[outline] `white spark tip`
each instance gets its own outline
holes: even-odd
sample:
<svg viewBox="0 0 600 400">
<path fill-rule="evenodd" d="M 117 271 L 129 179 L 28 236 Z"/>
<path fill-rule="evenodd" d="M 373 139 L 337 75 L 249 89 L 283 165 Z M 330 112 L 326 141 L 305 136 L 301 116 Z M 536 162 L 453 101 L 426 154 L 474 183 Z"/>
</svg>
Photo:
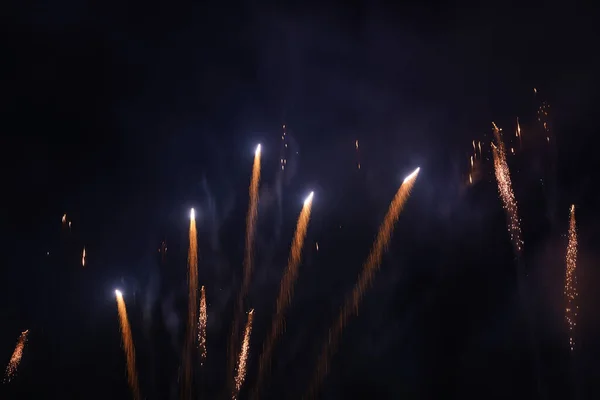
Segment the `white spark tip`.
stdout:
<svg viewBox="0 0 600 400">
<path fill-rule="evenodd" d="M 191 208 L 190 215 L 190 219 L 195 220 L 195 212 L 194 208 Z"/>
<path fill-rule="evenodd" d="M 261 144 L 258 144 L 256 148 L 255 153 L 256 156 L 260 155 L 261 151 Z"/>
<path fill-rule="evenodd" d="M 418 167 L 410 174 L 404 179 L 403 183 L 405 183 L 410 180 L 414 178 L 419 173 L 420 169 L 420 167 Z"/>
<path fill-rule="evenodd" d="M 314 195 L 314 193 L 312 190 L 306 199 L 305 198 L 304 204 L 305 206 L 309 204 L 312 200 Z"/>
<path fill-rule="evenodd" d="M 115 291 L 115 295 L 118 297 L 122 297 L 122 292 L 120 290 L 116 289 Z"/>
</svg>

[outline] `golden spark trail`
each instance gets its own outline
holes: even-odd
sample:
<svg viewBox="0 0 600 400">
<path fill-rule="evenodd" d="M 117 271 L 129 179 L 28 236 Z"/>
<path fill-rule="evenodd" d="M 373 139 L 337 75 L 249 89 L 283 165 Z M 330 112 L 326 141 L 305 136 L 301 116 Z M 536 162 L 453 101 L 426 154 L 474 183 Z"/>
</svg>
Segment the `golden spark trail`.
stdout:
<svg viewBox="0 0 600 400">
<path fill-rule="evenodd" d="M 313 380 L 309 388 L 308 398 L 315 398 L 319 387 L 328 373 L 330 359 L 337 348 L 343 330 L 349 318 L 354 314 L 358 313 L 358 308 L 365 292 L 372 282 L 375 273 L 379 267 L 385 250 L 389 244 L 394 227 L 414 185 L 420 169 L 418 168 L 412 173 L 406 177 L 396 194 L 381 225 L 376 239 L 352 292 L 341 309 L 338 317 L 329 331 L 328 339 L 323 347 L 317 363 Z"/>
<path fill-rule="evenodd" d="M 117 302 L 122 336 L 123 346 L 126 357 L 128 377 L 128 382 L 131 389 L 134 400 L 140 399 L 139 387 L 135 359 L 135 350 L 132 336 L 127 314 L 126 306 L 122 294 L 119 290 L 115 291 Z"/>
<path fill-rule="evenodd" d="M 243 268 L 243 280 L 237 303 L 234 307 L 234 313 L 232 331 L 229 344 L 229 370 L 232 371 L 237 357 L 237 352 L 236 343 L 238 339 L 238 333 L 240 326 L 241 313 L 244 308 L 243 305 L 250 283 L 253 267 L 253 250 L 256 220 L 257 220 L 259 195 L 259 188 L 261 169 L 261 145 L 259 144 L 255 151 L 251 182 L 249 189 L 249 205 L 246 224 L 245 254 Z M 283 138 L 285 137 L 285 132 Z"/>
<path fill-rule="evenodd" d="M 235 378 L 235 386 L 234 390 L 232 394 L 232 400 L 236 399 L 245 380 L 246 374 L 246 369 L 247 361 L 249 353 L 250 345 L 250 339 L 252 330 L 253 316 L 254 310 L 249 310 L 247 322 L 244 337 L 242 344 L 238 362 L 237 366 L 237 370 Z"/>
<path fill-rule="evenodd" d="M 298 274 L 298 270 L 301 259 L 304 241 L 306 234 L 312 206 L 313 193 L 312 191 L 305 201 L 301 212 L 299 216 L 290 252 L 287 267 L 281 280 L 279 293 L 276 304 L 276 311 L 273 318 L 271 329 L 265 342 L 262 353 L 259 360 L 259 370 L 257 383 L 253 392 L 253 398 L 257 398 L 267 371 L 270 366 L 270 362 L 275 343 L 282 332 L 285 312 L 291 301 L 293 294 L 294 284 Z"/>
<path fill-rule="evenodd" d="M 22 358 L 24 348 L 26 344 L 29 330 L 25 330 L 20 335 L 15 348 L 6 369 L 5 374 L 4 382 L 10 382 L 15 375 Z"/>
<path fill-rule="evenodd" d="M 570 209 L 570 220 L 568 238 L 568 242 L 566 258 L 566 271 L 564 293 L 566 297 L 567 303 L 565 310 L 565 316 L 569 330 L 569 342 L 570 350 L 573 351 L 575 346 L 574 335 L 574 329 L 576 325 L 577 310 L 578 308 L 575 302 L 578 295 L 577 290 L 576 270 L 577 258 L 577 246 L 578 248 L 575 214 L 575 207 L 573 204 Z"/>
<path fill-rule="evenodd" d="M 520 221 L 518 215 L 518 208 L 516 199 L 513 191 L 509 168 L 507 163 L 506 152 L 502 138 L 501 130 L 493 122 L 496 144 L 491 145 L 493 154 L 495 175 L 498 187 L 498 191 L 502 200 L 504 208 L 507 214 L 508 224 L 508 231 L 510 235 L 511 241 L 517 254 L 521 253 L 523 246 L 523 242 L 521 238 L 521 234 Z"/>
<path fill-rule="evenodd" d="M 198 324 L 198 343 L 200 351 L 201 365 L 206 361 L 207 355 L 206 338 L 207 316 L 207 309 L 206 302 L 205 287 L 202 285 L 201 290 L 200 308 Z"/>
<path fill-rule="evenodd" d="M 184 399 L 190 399 L 191 397 L 193 374 L 193 352 L 195 337 L 195 330 L 197 325 L 198 301 L 198 263 L 197 234 L 195 216 L 195 211 L 192 207 L 190 214 L 189 240 L 188 259 L 188 287 L 189 291 L 188 306 L 188 319 L 183 358 L 184 364 L 183 374 L 184 374 L 182 395 Z"/>
</svg>

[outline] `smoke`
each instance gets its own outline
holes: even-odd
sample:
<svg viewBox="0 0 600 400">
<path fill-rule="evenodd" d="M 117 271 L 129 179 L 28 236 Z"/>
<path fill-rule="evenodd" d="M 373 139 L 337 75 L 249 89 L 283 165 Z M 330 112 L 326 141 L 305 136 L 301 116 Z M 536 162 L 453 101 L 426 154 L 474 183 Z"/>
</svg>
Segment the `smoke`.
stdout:
<svg viewBox="0 0 600 400">
<path fill-rule="evenodd" d="M 202 233 L 208 230 L 209 240 L 211 250 L 216 251 L 220 251 L 219 235 L 220 229 L 223 222 L 230 214 L 233 210 L 235 204 L 234 197 L 230 184 L 226 186 L 227 192 L 223 197 L 223 201 L 219 202 L 220 210 L 217 206 L 216 198 L 205 175 L 204 175 L 201 183 L 204 200 L 200 206 L 202 223 L 199 224 L 198 228 Z"/>
<path fill-rule="evenodd" d="M 161 304 L 161 309 L 163 318 L 163 322 L 166 329 L 169 334 L 171 341 L 171 345 L 176 353 L 178 353 L 181 346 L 179 342 L 179 335 L 178 335 L 180 324 L 180 318 L 175 310 L 175 294 L 171 291 Z"/>
</svg>

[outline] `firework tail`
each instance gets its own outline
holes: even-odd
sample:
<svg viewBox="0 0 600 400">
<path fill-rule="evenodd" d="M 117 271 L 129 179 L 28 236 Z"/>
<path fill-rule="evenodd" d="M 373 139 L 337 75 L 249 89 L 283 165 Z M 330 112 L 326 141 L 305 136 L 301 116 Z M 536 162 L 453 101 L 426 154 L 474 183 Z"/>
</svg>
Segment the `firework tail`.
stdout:
<svg viewBox="0 0 600 400">
<path fill-rule="evenodd" d="M 229 357 L 228 364 L 228 370 L 233 372 L 234 365 L 238 354 L 237 347 L 242 310 L 244 309 L 244 300 L 248 291 L 250 283 L 253 267 L 253 249 L 258 209 L 261 162 L 261 145 L 259 144 L 256 149 L 253 166 L 252 175 L 249 191 L 249 206 L 246 221 L 246 228 L 245 251 L 243 267 L 243 279 L 241 289 L 236 304 L 234 304 L 234 312 L 233 321 L 228 350 Z M 231 389 L 234 382 L 229 377 L 227 386 Z M 232 377 L 232 372 L 227 376 Z"/>
<path fill-rule="evenodd" d="M 568 235 L 568 243 L 566 251 L 566 264 L 565 279 L 564 294 L 566 302 L 565 311 L 565 319 L 568 327 L 569 343 L 569 347 L 571 355 L 570 360 L 570 370 L 575 399 L 581 398 L 579 380 L 579 375 L 577 372 L 577 366 L 575 354 L 575 350 L 578 344 L 575 339 L 578 311 L 577 299 L 578 295 L 577 288 L 577 262 L 578 242 L 575 213 L 575 207 L 573 204 L 570 209 L 570 215 Z"/>
<path fill-rule="evenodd" d="M 248 314 L 247 322 L 243 339 L 240 351 L 239 358 L 236 370 L 236 374 L 234 380 L 234 388 L 232 394 L 232 400 L 237 399 L 246 376 L 247 370 L 247 361 L 249 353 L 250 347 L 250 341 L 252 329 L 253 319 L 254 310 L 250 310 Z"/>
<path fill-rule="evenodd" d="M 192 398 L 193 372 L 193 351 L 196 334 L 198 307 L 197 293 L 198 291 L 198 260 L 197 233 L 194 208 L 192 209 L 190 217 L 189 238 L 188 261 L 188 317 L 184 347 L 183 362 L 183 385 L 181 394 L 183 399 L 188 400 Z"/>
<path fill-rule="evenodd" d="M 123 298 L 121 292 L 117 291 L 116 294 L 122 337 L 123 347 L 126 357 L 128 381 L 134 400 L 138 400 L 141 398 L 139 388 L 135 357 L 135 350 L 132 336 L 127 314 L 126 306 Z"/>
<path fill-rule="evenodd" d="M 497 127 L 495 123 L 492 123 L 496 144 L 492 143 L 492 150 L 494 162 L 494 170 L 500 197 L 506 214 L 508 230 L 513 247 L 517 262 L 517 282 L 522 311 L 529 341 L 529 345 L 533 360 L 536 383 L 538 394 L 541 398 L 545 398 L 545 392 L 542 383 L 539 351 L 534 326 L 531 305 L 526 287 L 526 269 L 521 255 L 523 250 L 523 242 L 517 203 L 512 186 L 511 178 L 506 156 L 506 152 L 502 135 L 501 129 Z"/>
<path fill-rule="evenodd" d="M 271 330 L 268 334 L 259 361 L 259 366 L 258 379 L 254 390 L 252 394 L 252 398 L 258 398 L 260 390 L 270 365 L 272 354 L 276 341 L 282 332 L 285 312 L 291 301 L 293 294 L 294 284 L 298 274 L 298 270 L 301 259 L 304 241 L 306 234 L 311 212 L 313 192 L 309 196 L 306 200 L 299 216 L 291 248 L 287 267 L 281 280 L 279 293 L 276 304 L 276 310 L 272 322 Z"/>
<path fill-rule="evenodd" d="M 21 361 L 25 345 L 27 341 L 29 330 L 24 330 L 21 334 L 18 339 L 17 344 L 10 359 L 5 372 L 4 382 L 8 383 L 13 379 L 17 371 Z"/>
<path fill-rule="evenodd" d="M 414 172 L 407 177 L 397 192 L 380 227 L 378 234 L 371 251 L 363 266 L 362 270 L 350 296 L 348 296 L 345 303 L 341 309 L 339 315 L 330 328 L 328 338 L 323 347 L 316 366 L 315 374 L 305 397 L 315 398 L 319 388 L 328 373 L 330 360 L 337 349 L 340 338 L 349 318 L 357 312 L 364 293 L 368 289 L 381 262 L 385 250 L 391 238 L 395 224 L 408 198 L 416 180 L 419 171 L 418 167 Z"/>
</svg>

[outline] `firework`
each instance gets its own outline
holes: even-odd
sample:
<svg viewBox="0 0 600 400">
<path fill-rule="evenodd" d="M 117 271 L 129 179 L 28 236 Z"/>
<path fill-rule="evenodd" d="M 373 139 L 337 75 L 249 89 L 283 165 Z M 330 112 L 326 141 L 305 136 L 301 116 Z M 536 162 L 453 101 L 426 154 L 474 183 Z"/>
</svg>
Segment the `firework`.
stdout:
<svg viewBox="0 0 600 400">
<path fill-rule="evenodd" d="M 82 253 L 82 267 L 85 267 L 86 254 L 86 250 L 84 246 Z"/>
<path fill-rule="evenodd" d="M 64 213 L 61 220 L 62 222 L 62 224 L 66 224 L 67 216 L 66 212 L 65 215 Z"/>
<path fill-rule="evenodd" d="M 505 149 L 502 137 L 502 131 L 493 122 L 494 130 L 494 135 L 497 145 L 491 144 L 493 154 L 495 175 L 498 187 L 498 191 L 502 200 L 504 208 L 507 214 L 508 224 L 508 231 L 510 235 L 511 241 L 517 254 L 521 253 L 523 246 L 523 242 L 521 238 L 521 234 L 520 221 L 518 215 L 518 208 L 516 199 L 513 191 L 509 168 L 507 162 Z"/>
<path fill-rule="evenodd" d="M 189 291 L 188 306 L 188 319 L 183 358 L 184 363 L 183 398 L 187 399 L 191 398 L 191 391 L 193 372 L 193 363 L 192 350 L 194 346 L 195 334 L 195 329 L 197 325 L 197 311 L 198 303 L 197 299 L 198 281 L 198 273 L 197 234 L 195 216 L 195 211 L 192 207 L 190 214 L 189 241 L 188 258 L 188 287 Z"/>
<path fill-rule="evenodd" d="M 291 248 L 287 267 L 281 280 L 279 293 L 276 304 L 276 311 L 272 323 L 271 330 L 268 334 L 259 362 L 259 369 L 258 378 L 253 397 L 257 397 L 264 378 L 265 372 L 268 368 L 275 343 L 281 333 L 283 326 L 283 321 L 285 312 L 291 301 L 293 294 L 293 286 L 298 274 L 298 269 L 301 259 L 302 251 L 305 238 L 310 217 L 313 195 L 312 191 L 309 196 L 305 199 L 303 208 L 299 216 Z"/>
<path fill-rule="evenodd" d="M 235 387 L 232 396 L 232 400 L 236 399 L 245 380 L 247 370 L 246 369 L 247 361 L 249 353 L 250 347 L 250 339 L 252 330 L 253 316 L 254 310 L 250 310 L 248 317 L 243 340 L 239 357 L 235 379 Z"/>
<path fill-rule="evenodd" d="M 6 369 L 4 381 L 9 382 L 12 380 L 16 373 L 21 361 L 23 353 L 24 348 L 26 344 L 29 330 L 24 330 L 20 335 L 15 348 Z"/>
<path fill-rule="evenodd" d="M 315 376 L 309 388 L 309 398 L 314 398 L 319 386 L 324 379 L 328 372 L 329 366 L 329 360 L 337 348 L 340 337 L 348 320 L 353 314 L 358 312 L 358 308 L 365 292 L 372 282 L 375 273 L 379 267 L 385 250 L 389 243 L 396 222 L 408 198 L 419 172 L 419 167 L 412 173 L 406 177 L 396 194 L 381 225 L 376 239 L 352 292 L 341 309 L 338 317 L 329 331 L 328 340 L 324 345 L 315 370 Z"/>
<path fill-rule="evenodd" d="M 566 297 L 566 302 L 565 315 L 569 331 L 569 342 L 570 350 L 573 351 L 575 346 L 574 335 L 574 329 L 576 325 L 577 310 L 578 308 L 575 302 L 578 295 L 577 290 L 576 270 L 577 256 L 577 236 L 575 214 L 575 207 L 573 204 L 570 209 L 570 220 L 568 238 L 568 242 L 566 258 L 566 271 L 564 293 Z"/>
<path fill-rule="evenodd" d="M 126 306 L 122 294 L 119 290 L 115 290 L 115 293 L 117 301 L 122 337 L 123 346 L 126 358 L 128 377 L 128 382 L 132 392 L 133 398 L 136 400 L 140 399 L 138 380 L 135 359 L 135 350 L 132 336 L 127 314 Z"/>
<path fill-rule="evenodd" d="M 246 228 L 245 251 L 243 268 L 244 270 L 242 285 L 234 312 L 232 331 L 229 346 L 229 369 L 232 370 L 237 356 L 236 342 L 238 339 L 238 333 L 240 326 L 240 314 L 243 309 L 243 303 L 249 287 L 250 283 L 253 266 L 253 249 L 255 232 L 255 228 L 258 212 L 259 188 L 261 169 L 261 144 L 256 147 L 249 193 L 249 205 L 246 223 Z M 285 139 L 285 125 L 283 125 L 284 131 L 282 139 Z M 282 170 L 284 164 L 282 159 Z"/>
<path fill-rule="evenodd" d="M 198 325 L 198 345 L 200 350 L 201 364 L 202 366 L 205 361 L 207 356 L 206 338 L 207 316 L 207 310 L 206 301 L 205 288 L 203 285 L 201 288 L 201 292 L 200 307 Z"/>
</svg>

